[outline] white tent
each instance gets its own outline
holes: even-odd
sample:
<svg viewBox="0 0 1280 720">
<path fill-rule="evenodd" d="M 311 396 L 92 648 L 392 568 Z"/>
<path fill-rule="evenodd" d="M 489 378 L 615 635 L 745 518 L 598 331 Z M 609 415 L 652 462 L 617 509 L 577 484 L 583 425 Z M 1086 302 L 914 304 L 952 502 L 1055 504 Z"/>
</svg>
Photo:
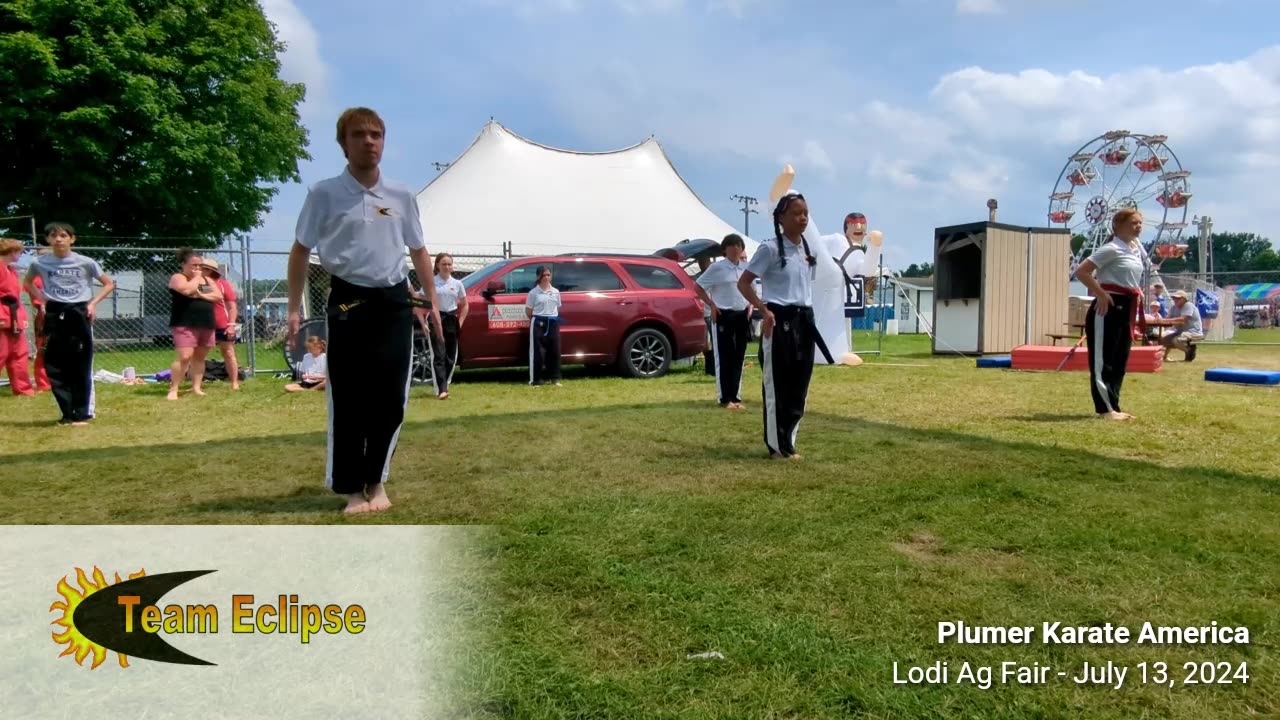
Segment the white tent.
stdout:
<svg viewBox="0 0 1280 720">
<path fill-rule="evenodd" d="M 576 152 L 544 146 L 517 135 L 491 119 L 468 148 L 417 195 L 422 222 L 429 249 L 463 255 L 502 255 L 504 241 L 510 243 L 513 256 L 554 255 L 576 252 L 652 253 L 687 238 L 705 238 L 717 241 L 736 230 L 710 210 L 679 175 L 657 141 L 651 137 L 629 148 L 608 152 Z M 754 251 L 756 243 L 747 238 L 748 251 Z"/>
</svg>

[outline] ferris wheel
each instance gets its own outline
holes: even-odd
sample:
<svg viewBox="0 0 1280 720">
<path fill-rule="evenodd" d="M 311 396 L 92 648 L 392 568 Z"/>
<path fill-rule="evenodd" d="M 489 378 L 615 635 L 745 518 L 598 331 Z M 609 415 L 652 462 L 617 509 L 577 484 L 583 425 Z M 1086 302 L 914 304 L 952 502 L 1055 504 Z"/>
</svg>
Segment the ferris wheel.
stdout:
<svg viewBox="0 0 1280 720">
<path fill-rule="evenodd" d="M 1183 168 L 1174 153 L 1167 145 L 1167 136 L 1138 134 L 1116 129 L 1091 140 L 1070 157 L 1061 172 L 1050 197 L 1048 217 L 1050 226 L 1062 226 L 1087 239 L 1072 259 L 1071 272 L 1098 247 L 1111 239 L 1111 218 L 1122 208 L 1133 207 L 1142 213 L 1144 228 L 1141 239 L 1156 267 L 1165 259 L 1182 256 L 1188 246 L 1181 241 L 1183 230 L 1187 227 L 1188 205 L 1192 195 L 1189 182 L 1190 171 Z"/>
</svg>

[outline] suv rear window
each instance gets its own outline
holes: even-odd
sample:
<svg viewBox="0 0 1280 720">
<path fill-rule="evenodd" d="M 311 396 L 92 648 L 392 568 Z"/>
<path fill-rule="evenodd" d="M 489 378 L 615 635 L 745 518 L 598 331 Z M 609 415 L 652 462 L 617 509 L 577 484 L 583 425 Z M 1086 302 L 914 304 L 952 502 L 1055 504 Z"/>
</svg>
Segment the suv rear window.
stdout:
<svg viewBox="0 0 1280 720">
<path fill-rule="evenodd" d="M 562 292 L 595 292 L 623 290 L 624 286 L 617 274 L 605 263 L 597 262 L 557 262 L 553 269 L 552 284 Z"/>
<path fill-rule="evenodd" d="M 664 268 L 656 266 L 630 263 L 623 263 L 624 268 L 638 285 L 646 289 L 658 290 L 683 289 L 684 286 L 676 275 Z"/>
</svg>

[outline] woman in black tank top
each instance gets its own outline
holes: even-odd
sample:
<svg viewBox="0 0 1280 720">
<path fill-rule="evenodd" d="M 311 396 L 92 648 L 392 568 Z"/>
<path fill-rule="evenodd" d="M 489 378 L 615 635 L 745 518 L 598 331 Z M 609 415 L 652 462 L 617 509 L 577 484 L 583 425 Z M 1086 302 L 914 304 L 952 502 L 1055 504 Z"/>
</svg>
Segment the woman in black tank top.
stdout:
<svg viewBox="0 0 1280 720">
<path fill-rule="evenodd" d="M 223 300 L 217 285 L 203 275 L 200 258 L 191 248 L 183 248 L 177 253 L 182 269 L 170 277 L 169 290 L 172 303 L 169 323 L 176 352 L 175 360 L 170 367 L 171 376 L 168 400 L 176 400 L 183 379 L 189 367 L 192 380 L 192 394 L 205 395 L 201 388 L 207 354 L 215 343 L 215 320 L 214 305 Z"/>
</svg>

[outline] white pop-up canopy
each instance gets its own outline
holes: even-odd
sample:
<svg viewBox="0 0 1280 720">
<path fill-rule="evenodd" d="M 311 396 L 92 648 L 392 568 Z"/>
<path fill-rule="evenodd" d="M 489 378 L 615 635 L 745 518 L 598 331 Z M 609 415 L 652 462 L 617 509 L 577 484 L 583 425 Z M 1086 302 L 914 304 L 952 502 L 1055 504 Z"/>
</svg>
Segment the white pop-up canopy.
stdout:
<svg viewBox="0 0 1280 720">
<path fill-rule="evenodd" d="M 629 148 L 608 152 L 576 152 L 544 146 L 517 135 L 491 119 L 468 148 L 417 195 L 426 241 L 433 252 L 444 251 L 460 255 L 501 255 L 504 242 L 510 242 L 512 255 L 523 256 L 591 252 L 650 254 L 691 237 L 717 241 L 736 230 L 708 208 L 680 176 L 657 141 L 651 137 Z M 748 251 L 753 251 L 757 243 L 747 238 Z"/>
</svg>

